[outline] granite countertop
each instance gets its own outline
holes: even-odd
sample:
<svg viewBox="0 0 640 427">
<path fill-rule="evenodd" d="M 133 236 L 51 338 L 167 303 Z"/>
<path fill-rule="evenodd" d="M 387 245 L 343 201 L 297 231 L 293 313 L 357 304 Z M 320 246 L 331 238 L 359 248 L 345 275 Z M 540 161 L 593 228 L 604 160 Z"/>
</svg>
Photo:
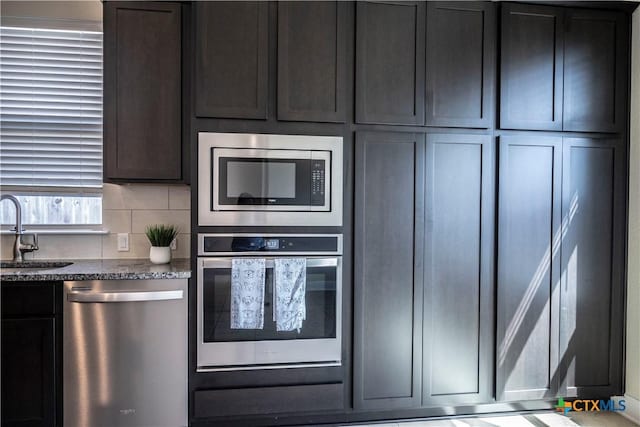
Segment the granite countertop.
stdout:
<svg viewBox="0 0 640 427">
<path fill-rule="evenodd" d="M 120 280 L 143 279 L 185 279 L 191 277 L 191 265 L 189 259 L 174 259 L 168 264 L 159 265 L 153 264 L 147 259 L 100 259 L 96 260 L 63 260 L 67 262 L 73 262 L 69 266 L 54 268 L 37 268 L 38 261 L 34 260 L 34 268 L 0 268 L 0 277 L 1 281 L 70 281 L 93 280 Z"/>
</svg>

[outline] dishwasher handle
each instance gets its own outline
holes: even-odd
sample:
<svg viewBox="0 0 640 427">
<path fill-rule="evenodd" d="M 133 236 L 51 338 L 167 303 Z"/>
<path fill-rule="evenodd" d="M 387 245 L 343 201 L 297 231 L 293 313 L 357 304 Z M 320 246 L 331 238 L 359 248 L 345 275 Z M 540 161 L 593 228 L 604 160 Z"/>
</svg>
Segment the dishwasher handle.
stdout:
<svg viewBox="0 0 640 427">
<path fill-rule="evenodd" d="M 130 302 L 160 301 L 171 300 L 179 300 L 184 298 L 184 290 L 169 290 L 167 291 L 137 291 L 115 292 L 90 292 L 82 291 L 68 292 L 66 301 L 80 303 L 107 303 Z"/>
</svg>

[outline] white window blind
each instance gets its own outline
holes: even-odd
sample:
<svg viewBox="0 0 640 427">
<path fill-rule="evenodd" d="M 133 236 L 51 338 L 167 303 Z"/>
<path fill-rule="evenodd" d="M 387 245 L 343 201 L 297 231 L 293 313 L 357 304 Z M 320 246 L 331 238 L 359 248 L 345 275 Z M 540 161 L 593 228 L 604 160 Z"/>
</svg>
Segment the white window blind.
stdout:
<svg viewBox="0 0 640 427">
<path fill-rule="evenodd" d="M 102 187 L 102 32 L 24 28 L 1 26 L 0 34 L 0 186 L 37 188 L 52 187 L 83 190 Z"/>
</svg>

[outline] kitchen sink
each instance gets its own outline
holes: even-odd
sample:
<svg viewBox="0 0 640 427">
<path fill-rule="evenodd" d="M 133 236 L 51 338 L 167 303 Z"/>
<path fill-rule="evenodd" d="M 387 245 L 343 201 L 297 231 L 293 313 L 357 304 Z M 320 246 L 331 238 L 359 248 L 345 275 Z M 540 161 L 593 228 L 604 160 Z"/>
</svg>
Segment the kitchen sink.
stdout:
<svg viewBox="0 0 640 427">
<path fill-rule="evenodd" d="M 2 268 L 3 272 L 17 272 L 27 270 L 31 270 L 50 269 L 61 268 L 73 264 L 72 262 L 56 261 L 30 261 L 20 262 L 6 261 L 4 262 L 0 262 L 0 268 Z"/>
</svg>

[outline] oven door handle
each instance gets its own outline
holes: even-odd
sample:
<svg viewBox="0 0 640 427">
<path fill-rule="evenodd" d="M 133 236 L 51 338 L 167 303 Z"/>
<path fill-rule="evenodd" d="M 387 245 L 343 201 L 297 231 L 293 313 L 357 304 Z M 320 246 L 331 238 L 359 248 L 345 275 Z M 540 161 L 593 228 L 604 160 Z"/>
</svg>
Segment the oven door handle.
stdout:
<svg viewBox="0 0 640 427">
<path fill-rule="evenodd" d="M 202 268 L 232 268 L 232 258 L 199 258 L 198 264 Z M 328 257 L 326 258 L 306 258 L 306 267 L 337 267 L 340 261 L 340 257 Z M 274 268 L 275 264 L 275 258 L 271 257 L 269 258 L 265 258 L 265 268 Z M 282 257 L 285 258 L 296 258 L 294 257 Z M 255 259 L 260 257 L 251 257 Z"/>
</svg>

